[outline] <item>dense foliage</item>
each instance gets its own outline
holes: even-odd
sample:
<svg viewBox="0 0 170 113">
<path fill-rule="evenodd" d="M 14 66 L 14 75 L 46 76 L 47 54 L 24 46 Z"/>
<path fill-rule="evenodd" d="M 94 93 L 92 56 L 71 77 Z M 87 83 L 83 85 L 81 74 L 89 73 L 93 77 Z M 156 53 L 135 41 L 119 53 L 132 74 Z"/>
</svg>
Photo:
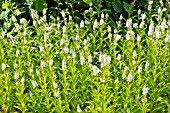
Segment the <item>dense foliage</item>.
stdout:
<svg viewBox="0 0 170 113">
<path fill-rule="evenodd" d="M 47 22 L 50 18 L 50 15 L 54 17 L 55 18 L 59 16 L 61 17 L 61 11 L 63 10 L 68 13 L 73 17 L 74 22 L 80 23 L 79 22 L 83 19 L 87 17 L 84 17 L 83 12 L 89 10 L 88 8 L 88 4 L 91 2 L 93 2 L 93 11 L 96 13 L 93 13 L 93 18 L 100 19 L 100 15 L 103 11 L 103 13 L 107 13 L 109 15 L 111 27 L 116 25 L 115 20 L 116 22 L 119 18 L 119 15 L 122 14 L 124 18 L 128 19 L 126 18 L 132 17 L 136 15 L 136 10 L 140 9 L 143 11 L 147 12 L 148 4 L 148 0 L 92 0 L 94 1 L 90 0 L 58 0 L 11 0 L 5 1 L 7 0 L 1 0 L 0 4 L 2 7 L 0 8 L 0 12 L 2 12 L 2 10 L 6 10 L 9 8 L 15 8 L 16 11 L 14 12 L 19 16 L 18 20 L 22 18 L 23 17 L 24 18 L 31 19 L 30 16 L 31 11 L 28 9 L 31 8 L 36 9 L 41 16 L 42 16 L 42 12 L 44 8 L 48 8 L 47 13 Z M 157 0 L 153 2 L 152 9 L 153 11 L 157 11 L 158 7 L 160 3 L 165 7 L 168 7 L 168 2 L 164 1 L 162 1 L 162 3 Z M 0 19 L 1 23 L 0 25 L 1 27 L 3 23 L 2 23 L 6 17 L 7 16 L 2 16 Z M 8 10 L 5 15 L 9 15 L 8 16 L 10 19 L 11 15 L 12 12 Z M 31 22 L 32 24 L 32 20 L 30 20 Z M 169 10 L 170 12 L 170 9 L 168 9 Z"/>
<path fill-rule="evenodd" d="M 87 0 L 81 1 L 77 0 L 65 0 L 65 2 L 58 0 L 56 9 L 46 0 L 42 2 L 38 0 L 0 0 L 2 4 L 0 16 L 1 23 L 0 32 L 0 111 L 5 112 L 38 112 L 42 113 L 46 112 L 63 113 L 68 112 L 73 113 L 77 112 L 104 113 L 115 113 L 119 112 L 124 113 L 141 113 L 154 112 L 163 113 L 170 112 L 170 38 L 170 2 L 146 1 L 144 0 L 129 1 L 121 0 L 105 1 L 99 0 L 95 1 Z"/>
</svg>

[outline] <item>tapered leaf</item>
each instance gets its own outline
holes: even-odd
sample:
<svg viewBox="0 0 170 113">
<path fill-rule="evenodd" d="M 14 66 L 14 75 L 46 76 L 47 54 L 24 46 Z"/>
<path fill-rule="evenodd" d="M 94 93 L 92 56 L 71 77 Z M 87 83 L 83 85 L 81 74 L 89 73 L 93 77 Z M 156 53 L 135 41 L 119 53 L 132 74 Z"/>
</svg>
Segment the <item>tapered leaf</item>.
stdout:
<svg viewBox="0 0 170 113">
<path fill-rule="evenodd" d="M 123 8 L 126 9 L 124 10 L 128 12 L 130 6 L 131 5 L 125 2 L 123 2 Z"/>
<path fill-rule="evenodd" d="M 122 11 L 122 3 L 118 0 L 114 2 L 112 2 L 113 9 L 117 12 L 118 12 L 118 13 Z"/>
<path fill-rule="evenodd" d="M 85 3 L 90 4 L 92 1 L 93 0 L 83 0 Z"/>
</svg>

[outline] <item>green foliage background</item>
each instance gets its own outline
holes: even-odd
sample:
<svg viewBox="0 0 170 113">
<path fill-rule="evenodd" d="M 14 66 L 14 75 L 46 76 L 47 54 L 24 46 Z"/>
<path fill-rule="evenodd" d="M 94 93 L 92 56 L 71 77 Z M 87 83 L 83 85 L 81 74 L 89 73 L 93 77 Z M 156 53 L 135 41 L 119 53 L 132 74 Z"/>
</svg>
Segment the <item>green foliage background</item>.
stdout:
<svg viewBox="0 0 170 113">
<path fill-rule="evenodd" d="M 47 3 L 45 2 L 53 3 L 49 6 L 57 6 L 56 11 L 52 13 L 51 14 L 55 17 L 59 16 L 60 13 L 63 9 L 69 12 L 73 17 L 73 18 L 77 18 L 75 20 L 79 22 L 82 18 L 82 13 L 84 10 L 88 10 L 87 7 L 88 4 L 92 2 L 93 3 L 94 11 L 96 11 L 96 16 L 93 17 L 97 18 L 101 18 L 100 17 L 101 12 L 108 13 L 111 20 L 111 25 L 114 26 L 115 24 L 115 20 L 118 20 L 120 14 L 122 14 L 124 18 L 128 18 L 132 15 L 137 15 L 133 13 L 135 12 L 133 11 L 140 9 L 143 11 L 147 11 L 148 1 L 149 0 L 71 0 L 73 1 L 68 0 L 45 0 L 7 0 L 9 1 L 4 0 L 0 0 L 1 5 L 0 12 L 1 12 L 9 7 L 14 3 L 18 6 L 17 7 L 22 4 L 24 4 L 30 7 L 35 9 L 39 12 L 41 13 L 44 8 L 47 8 Z M 157 4 L 159 4 L 159 1 L 154 1 L 154 5 L 153 3 L 154 8 L 153 9 L 157 10 Z M 55 1 L 56 4 L 54 4 L 54 1 Z M 28 11 L 25 13 L 29 13 Z M 164 4 L 167 5 L 167 3 Z"/>
</svg>

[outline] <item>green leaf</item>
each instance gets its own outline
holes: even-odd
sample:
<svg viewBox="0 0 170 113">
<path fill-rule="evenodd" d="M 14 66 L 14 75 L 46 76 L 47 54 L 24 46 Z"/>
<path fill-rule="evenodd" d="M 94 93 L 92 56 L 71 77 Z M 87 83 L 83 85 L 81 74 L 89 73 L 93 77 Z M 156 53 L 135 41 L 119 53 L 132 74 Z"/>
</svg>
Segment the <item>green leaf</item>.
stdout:
<svg viewBox="0 0 170 113">
<path fill-rule="evenodd" d="M 93 0 L 83 0 L 85 3 L 90 4 L 92 1 Z"/>
<path fill-rule="evenodd" d="M 36 0 L 34 1 L 36 9 L 38 12 L 44 11 L 43 10 L 45 7 L 46 9 L 46 4 L 45 0 Z"/>
<path fill-rule="evenodd" d="M 11 2 L 7 2 L 2 4 L 2 9 L 5 9 L 11 5 Z"/>
<path fill-rule="evenodd" d="M 166 105 L 162 103 L 157 104 L 154 108 L 153 111 L 153 112 L 158 111 L 166 107 Z"/>
<path fill-rule="evenodd" d="M 75 16 L 74 19 L 75 22 L 80 22 L 82 20 L 77 16 Z"/>
<path fill-rule="evenodd" d="M 118 0 L 114 2 L 112 2 L 112 6 L 117 13 L 118 11 L 118 13 L 122 11 L 122 3 Z"/>
<path fill-rule="evenodd" d="M 24 12 L 22 12 L 18 9 L 17 8 L 14 12 L 14 14 L 18 16 L 19 15 L 23 13 Z"/>
<path fill-rule="evenodd" d="M 126 9 L 124 10 L 128 12 L 130 7 L 130 4 L 129 4 L 125 2 L 123 2 L 123 8 Z"/>
</svg>

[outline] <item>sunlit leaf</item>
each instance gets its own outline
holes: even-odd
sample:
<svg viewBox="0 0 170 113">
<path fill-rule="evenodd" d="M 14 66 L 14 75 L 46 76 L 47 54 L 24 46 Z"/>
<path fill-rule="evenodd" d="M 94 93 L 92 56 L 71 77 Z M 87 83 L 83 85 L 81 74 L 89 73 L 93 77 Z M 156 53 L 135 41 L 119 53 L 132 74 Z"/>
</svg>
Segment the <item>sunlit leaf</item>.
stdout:
<svg viewBox="0 0 170 113">
<path fill-rule="evenodd" d="M 90 4 L 92 1 L 93 0 L 83 0 L 85 3 Z"/>
<path fill-rule="evenodd" d="M 2 9 L 5 9 L 11 5 L 11 2 L 7 2 L 2 4 Z"/>
</svg>

